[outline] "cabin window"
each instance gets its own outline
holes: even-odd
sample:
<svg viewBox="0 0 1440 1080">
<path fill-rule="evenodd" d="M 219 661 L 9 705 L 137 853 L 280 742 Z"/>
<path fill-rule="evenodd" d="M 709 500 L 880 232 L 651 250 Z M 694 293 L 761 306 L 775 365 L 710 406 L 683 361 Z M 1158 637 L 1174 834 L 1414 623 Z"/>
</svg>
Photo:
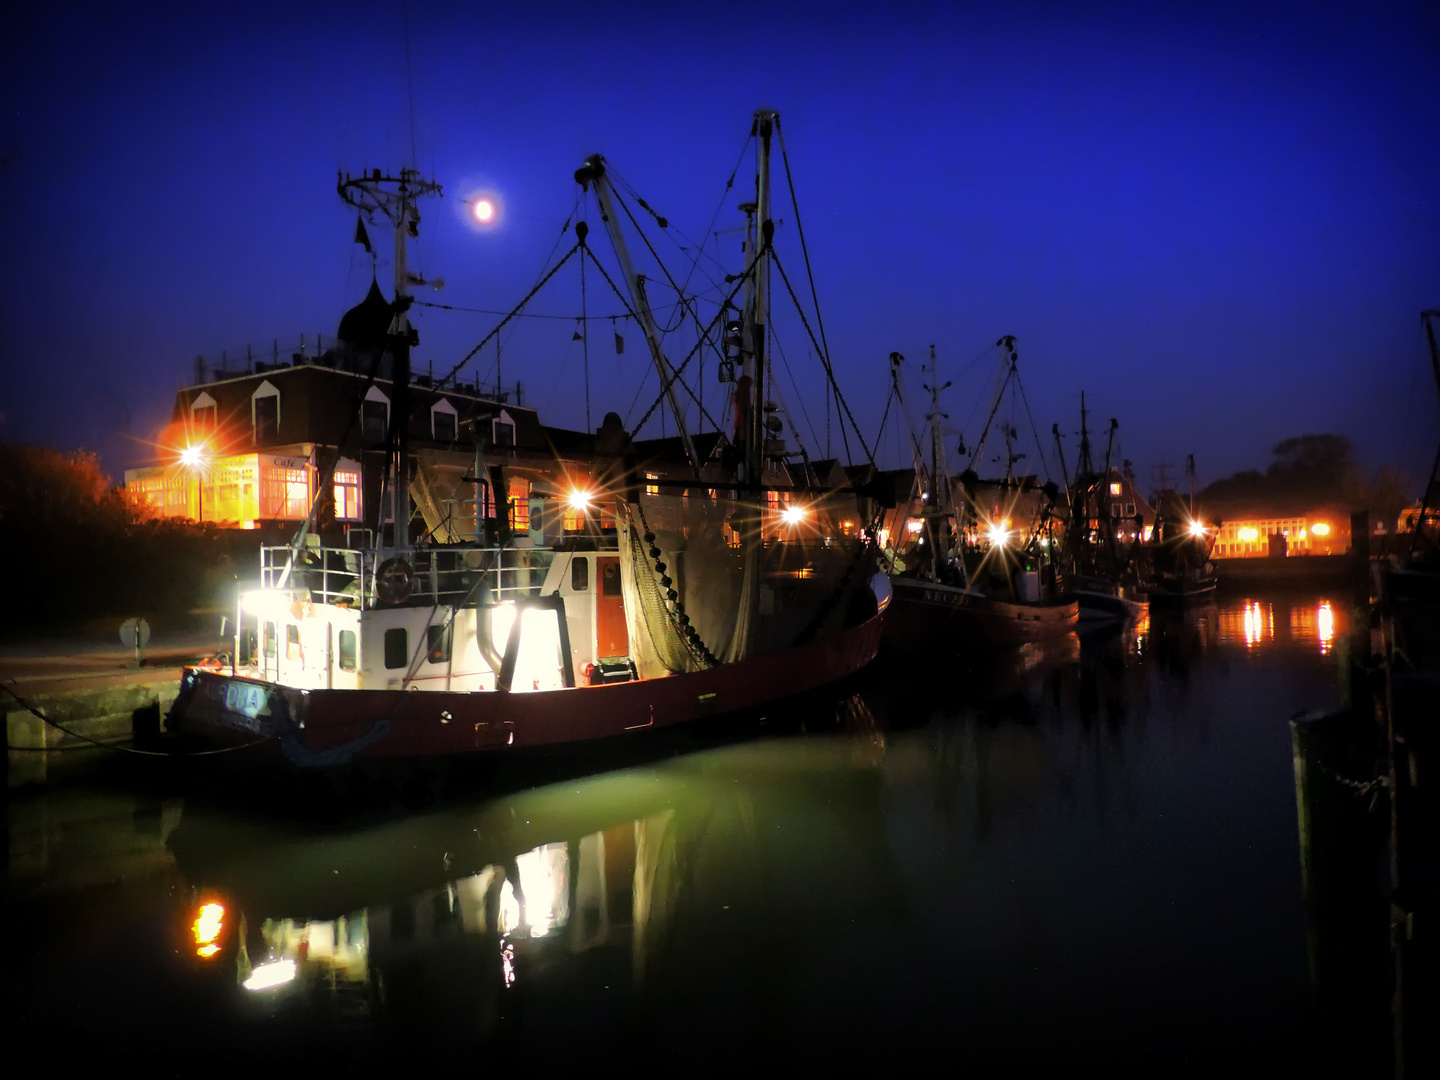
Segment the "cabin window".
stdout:
<svg viewBox="0 0 1440 1080">
<path fill-rule="evenodd" d="M 448 625 L 442 626 L 431 626 L 427 628 L 427 661 L 432 664 L 448 663 L 451 656 L 452 627 Z"/>
<path fill-rule="evenodd" d="M 406 628 L 392 628 L 385 631 L 383 642 L 384 646 L 384 664 L 387 669 L 397 669 L 407 667 L 409 659 L 408 644 L 408 634 Z"/>
<path fill-rule="evenodd" d="M 571 588 L 573 592 L 584 592 L 589 590 L 589 560 L 584 557 L 576 557 L 571 560 Z"/>
<path fill-rule="evenodd" d="M 356 670 L 357 648 L 357 636 L 355 631 L 349 630 L 340 630 L 338 637 L 339 667 L 345 671 L 352 671 Z"/>
<path fill-rule="evenodd" d="M 298 660 L 302 659 L 299 627 L 293 624 L 286 624 L 286 652 L 287 660 Z"/>
<path fill-rule="evenodd" d="M 276 623 L 266 621 L 263 628 L 264 650 L 264 656 L 269 659 L 275 659 L 277 655 L 277 642 Z"/>
</svg>

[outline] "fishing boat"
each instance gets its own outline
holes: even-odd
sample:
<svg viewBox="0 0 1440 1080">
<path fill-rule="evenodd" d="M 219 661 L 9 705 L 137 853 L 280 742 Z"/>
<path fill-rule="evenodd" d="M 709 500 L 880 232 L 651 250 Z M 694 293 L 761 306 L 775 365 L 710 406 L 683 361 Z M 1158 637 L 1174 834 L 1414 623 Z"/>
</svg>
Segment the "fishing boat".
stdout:
<svg viewBox="0 0 1440 1080">
<path fill-rule="evenodd" d="M 1192 487 L 1188 503 L 1174 490 L 1163 491 L 1157 499 L 1156 518 L 1150 541 L 1145 545 L 1142 557 L 1150 568 L 1150 600 L 1153 607 L 1182 608 L 1207 604 L 1215 601 L 1217 580 L 1210 557 L 1219 532 L 1219 522 L 1205 522 L 1194 510 L 1194 456 L 1189 455 L 1185 466 Z"/>
<path fill-rule="evenodd" d="M 1081 622 L 1090 625 L 1136 621 L 1146 616 L 1149 606 L 1149 583 L 1142 578 L 1138 557 L 1144 538 L 1144 508 L 1133 488 L 1133 477 L 1114 469 L 1111 464 L 1118 421 L 1111 418 L 1103 469 L 1097 471 L 1093 460 L 1085 396 L 1082 390 L 1079 452 L 1074 477 L 1068 476 L 1058 423 L 1052 427 L 1062 474 L 1066 476 L 1070 510 L 1061 558 L 1070 574 L 1070 591 L 1079 604 Z"/>
<path fill-rule="evenodd" d="M 932 345 L 929 369 L 931 400 L 927 423 L 930 439 L 930 459 L 926 467 L 915 439 L 918 499 L 911 499 L 912 514 L 894 530 L 902 538 L 915 538 L 899 561 L 892 559 L 890 585 L 894 595 L 893 610 L 887 621 L 887 640 L 902 648 L 948 643 L 1006 647 L 1051 639 L 1074 631 L 1080 611 L 1075 597 L 1061 593 L 1056 563 L 1053 506 L 1058 489 L 1015 474 L 1014 427 L 1005 424 L 1007 474 L 1003 480 L 984 482 L 968 468 L 957 484 L 950 479 L 942 449 L 939 392 L 951 384 L 939 384 Z M 1017 371 L 1013 337 L 996 343 L 1006 348 L 1006 375 L 996 399 L 996 409 Z M 897 353 L 891 357 L 893 392 L 900 397 L 899 368 L 904 359 Z M 972 460 L 980 455 L 989 429 L 988 422 Z M 1029 527 L 1012 528 L 1024 519 Z"/>
<path fill-rule="evenodd" d="M 378 172 L 341 185 L 357 205 L 385 215 L 396 229 L 396 281 L 388 358 L 394 373 L 388 489 L 397 526 L 371 543 L 327 544 L 311 532 L 316 510 L 291 544 L 262 548 L 259 586 L 238 596 L 233 653 L 225 664 L 186 669 L 163 737 L 194 747 L 230 749 L 233 758 L 306 774 L 396 763 L 467 760 L 643 733 L 758 708 L 835 683 L 875 657 L 890 591 L 856 518 L 854 493 L 800 486 L 787 466 L 767 388 L 768 265 L 771 249 L 770 146 L 779 115 L 764 110 L 755 116 L 757 197 L 745 206 L 750 263 L 734 288 L 746 293 L 740 318 L 725 326 L 726 357 L 735 365 L 731 438 L 692 439 L 677 400 L 678 368 L 669 362 L 620 226 L 619 194 L 598 154 L 575 177 L 596 200 L 657 372 L 685 457 L 680 480 L 653 475 L 613 413 L 599 431 L 588 473 L 559 475 L 530 491 L 524 530 L 510 530 L 504 448 L 476 435 L 473 482 L 489 481 L 491 516 L 469 544 L 409 535 L 411 496 L 403 394 L 411 379 L 405 245 L 420 221 L 413 202 L 425 189 L 408 169 L 391 185 Z M 581 220 L 572 253 L 594 260 Z"/>
</svg>

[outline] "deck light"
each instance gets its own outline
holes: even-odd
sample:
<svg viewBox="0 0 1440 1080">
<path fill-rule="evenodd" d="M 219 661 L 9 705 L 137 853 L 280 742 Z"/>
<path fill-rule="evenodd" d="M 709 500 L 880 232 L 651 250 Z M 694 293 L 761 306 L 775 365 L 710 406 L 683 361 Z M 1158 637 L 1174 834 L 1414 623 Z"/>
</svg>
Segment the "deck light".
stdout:
<svg viewBox="0 0 1440 1080">
<path fill-rule="evenodd" d="M 989 538 L 992 544 L 998 546 L 1004 546 L 1008 538 L 1008 531 L 997 525 L 992 525 L 988 531 Z"/>
<path fill-rule="evenodd" d="M 923 521 L 916 519 L 907 522 L 907 530 L 913 534 L 918 534 L 923 530 L 924 526 Z"/>
<path fill-rule="evenodd" d="M 251 975 L 243 983 L 244 988 L 251 991 L 258 991 L 278 987 L 294 980 L 297 972 L 297 966 L 293 960 L 287 959 L 261 965 L 254 968 Z"/>
<path fill-rule="evenodd" d="M 793 505 L 789 505 L 782 512 L 782 517 L 785 523 L 791 525 L 799 524 L 805 517 L 807 512 L 804 507 Z"/>
<path fill-rule="evenodd" d="M 1189 530 L 1192 536 L 1203 536 L 1206 530 L 1203 523 L 1199 521 L 1192 521 L 1189 527 Z"/>
<path fill-rule="evenodd" d="M 574 511 L 585 511 L 592 505 L 593 497 L 591 493 L 583 489 L 576 488 L 571 490 L 566 499 L 567 505 Z"/>
</svg>

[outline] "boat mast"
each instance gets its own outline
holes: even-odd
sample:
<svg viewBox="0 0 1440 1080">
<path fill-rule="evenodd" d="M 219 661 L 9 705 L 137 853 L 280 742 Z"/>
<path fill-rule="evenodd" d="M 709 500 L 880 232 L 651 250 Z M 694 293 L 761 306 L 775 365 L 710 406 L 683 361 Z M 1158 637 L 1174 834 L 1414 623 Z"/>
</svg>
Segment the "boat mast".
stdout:
<svg viewBox="0 0 1440 1080">
<path fill-rule="evenodd" d="M 379 168 L 355 178 L 344 173 L 336 184 L 341 198 L 368 216 L 383 214 L 394 227 L 394 317 L 388 332 L 392 362 L 392 399 L 390 405 L 390 439 L 394 454 L 391 490 L 394 502 L 392 548 L 402 555 L 410 551 L 409 524 L 411 513 L 408 483 L 410 349 L 418 340 L 407 315 L 412 302 L 409 292 L 412 279 L 407 267 L 408 238 L 418 238 L 420 217 L 417 205 L 419 197 L 442 195 L 441 184 L 421 178 L 417 170 L 402 167 L 398 177 L 383 175 Z"/>
<path fill-rule="evenodd" d="M 643 286 L 644 278 L 636 272 L 620 227 L 611 184 L 602 155 L 592 154 L 575 174 L 575 179 L 583 188 L 593 183 L 604 224 L 621 267 L 631 299 L 660 379 L 661 385 L 694 475 L 699 478 L 701 464 L 675 393 L 676 374 L 662 351 L 660 336 Z"/>
<path fill-rule="evenodd" d="M 763 482 L 764 450 L 766 435 L 764 410 L 765 398 L 764 390 L 768 359 L 765 353 L 768 315 L 769 277 L 769 245 L 772 237 L 770 165 L 771 161 L 771 142 L 778 114 L 774 110 L 760 109 L 755 112 L 752 134 L 756 136 L 756 197 L 747 253 L 756 265 L 751 280 L 754 286 L 747 286 L 747 318 L 749 347 L 743 361 L 742 376 L 749 376 L 750 402 L 736 404 L 748 406 L 745 454 L 747 481 L 755 485 Z"/>
</svg>

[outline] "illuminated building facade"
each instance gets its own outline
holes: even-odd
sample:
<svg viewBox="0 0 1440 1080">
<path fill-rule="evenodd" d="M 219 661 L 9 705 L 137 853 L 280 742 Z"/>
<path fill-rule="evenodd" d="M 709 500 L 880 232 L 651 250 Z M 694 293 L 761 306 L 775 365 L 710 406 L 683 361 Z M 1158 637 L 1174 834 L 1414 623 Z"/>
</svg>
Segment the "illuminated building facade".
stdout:
<svg viewBox="0 0 1440 1080">
<path fill-rule="evenodd" d="M 1345 554 L 1351 549 L 1350 510 L 1335 506 L 1309 507 L 1282 507 L 1228 506 L 1208 502 L 1205 508 L 1207 517 L 1219 517 L 1221 524 L 1213 552 L 1215 558 L 1255 558 Z"/>
</svg>

